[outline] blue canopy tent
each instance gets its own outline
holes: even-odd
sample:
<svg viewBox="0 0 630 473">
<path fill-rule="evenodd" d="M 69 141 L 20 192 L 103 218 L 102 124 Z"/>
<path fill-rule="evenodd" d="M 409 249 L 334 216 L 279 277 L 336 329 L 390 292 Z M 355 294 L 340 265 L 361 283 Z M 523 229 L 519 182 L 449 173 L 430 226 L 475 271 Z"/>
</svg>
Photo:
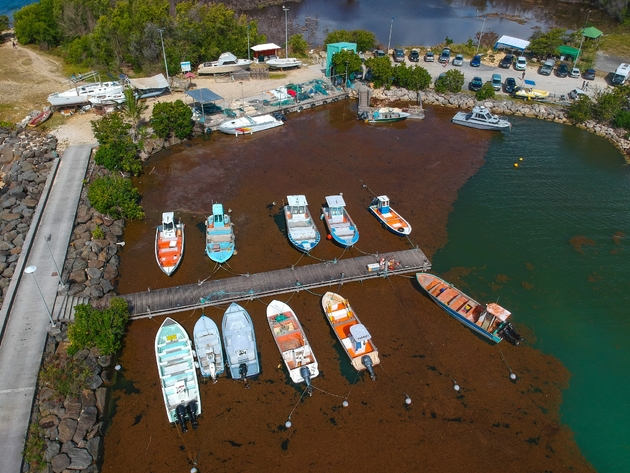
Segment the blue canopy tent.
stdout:
<svg viewBox="0 0 630 473">
<path fill-rule="evenodd" d="M 209 114 L 213 112 L 219 111 L 222 109 L 213 103 L 223 98 L 217 94 L 206 88 L 202 88 L 200 89 L 192 90 L 188 90 L 184 93 L 191 97 L 194 101 L 199 103 L 202 113 L 202 123 L 205 123 L 205 113 L 208 112 Z M 208 106 L 209 103 L 212 106 Z"/>
</svg>

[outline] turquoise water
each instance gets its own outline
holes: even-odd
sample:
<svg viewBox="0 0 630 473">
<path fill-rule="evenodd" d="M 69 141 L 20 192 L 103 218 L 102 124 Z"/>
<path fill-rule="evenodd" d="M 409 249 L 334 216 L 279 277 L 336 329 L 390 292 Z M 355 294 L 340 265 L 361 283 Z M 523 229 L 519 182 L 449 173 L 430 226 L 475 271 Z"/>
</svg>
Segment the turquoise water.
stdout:
<svg viewBox="0 0 630 473">
<path fill-rule="evenodd" d="M 494 137 L 486 158 L 486 164 L 461 190 L 448 223 L 449 242 L 434 256 L 433 269 L 438 274 L 460 267 L 470 270 L 458 284 L 482 301 L 497 300 L 513 312 L 517 329 L 529 335 L 534 346 L 559 358 L 571 373 L 570 387 L 562 393 L 561 420 L 571 428 L 584 455 L 600 473 L 630 471 L 630 440 L 627 434 L 630 416 L 626 401 L 630 386 L 630 322 L 627 305 L 630 300 L 630 211 L 630 170 L 617 150 L 605 140 L 575 128 L 526 119 L 512 118 L 513 133 Z M 523 157 L 517 169 L 512 165 Z"/>
</svg>

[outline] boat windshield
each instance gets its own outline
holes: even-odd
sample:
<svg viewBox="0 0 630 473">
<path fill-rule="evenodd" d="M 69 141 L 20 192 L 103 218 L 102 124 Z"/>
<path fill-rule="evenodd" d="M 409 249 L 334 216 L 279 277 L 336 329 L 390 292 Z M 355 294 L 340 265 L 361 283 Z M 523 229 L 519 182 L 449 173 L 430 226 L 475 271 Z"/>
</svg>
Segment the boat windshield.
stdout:
<svg viewBox="0 0 630 473">
<path fill-rule="evenodd" d="M 172 222 L 166 222 L 168 223 L 164 223 L 163 226 L 164 231 L 172 231 L 174 228 L 174 223 Z"/>
<path fill-rule="evenodd" d="M 342 214 L 342 209 L 339 207 L 332 207 L 330 210 L 331 217 L 332 216 L 341 216 Z"/>
<path fill-rule="evenodd" d="M 214 222 L 217 223 L 222 223 L 223 221 L 223 216 L 219 214 L 218 214 L 214 216 Z"/>
</svg>

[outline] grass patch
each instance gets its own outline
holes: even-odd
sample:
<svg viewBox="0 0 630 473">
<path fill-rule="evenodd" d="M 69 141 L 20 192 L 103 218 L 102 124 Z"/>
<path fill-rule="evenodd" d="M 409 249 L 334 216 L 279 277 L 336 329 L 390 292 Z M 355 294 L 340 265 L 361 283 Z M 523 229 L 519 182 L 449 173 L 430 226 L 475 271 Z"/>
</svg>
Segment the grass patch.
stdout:
<svg viewBox="0 0 630 473">
<path fill-rule="evenodd" d="M 66 123 L 68 118 L 64 116 L 57 112 L 53 112 L 52 116 L 45 122 L 38 127 L 41 131 L 46 132 L 57 128 L 62 125 Z"/>
<path fill-rule="evenodd" d="M 270 73 L 269 76 L 270 79 L 285 79 L 288 75 L 289 74 L 283 73 Z"/>
<path fill-rule="evenodd" d="M 600 41 L 600 50 L 608 55 L 626 57 L 630 56 L 630 31 L 625 31 L 603 36 Z"/>
<path fill-rule="evenodd" d="M 46 464 L 44 461 L 45 443 L 43 429 L 36 423 L 29 425 L 28 434 L 23 453 L 24 458 L 29 465 L 32 472 L 40 472 Z"/>
<path fill-rule="evenodd" d="M 41 385 L 51 388 L 54 392 L 57 399 L 64 399 L 69 395 L 78 395 L 84 387 L 87 380 L 92 374 L 91 370 L 87 366 L 84 360 L 79 361 L 64 354 L 55 354 L 51 359 L 44 363 L 42 370 L 40 372 L 40 381 Z"/>
</svg>

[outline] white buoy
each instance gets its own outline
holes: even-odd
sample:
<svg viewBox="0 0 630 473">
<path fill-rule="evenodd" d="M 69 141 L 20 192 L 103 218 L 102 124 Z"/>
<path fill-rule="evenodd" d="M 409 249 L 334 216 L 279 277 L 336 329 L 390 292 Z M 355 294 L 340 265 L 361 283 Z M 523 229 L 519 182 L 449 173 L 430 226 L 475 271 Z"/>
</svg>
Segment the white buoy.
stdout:
<svg viewBox="0 0 630 473">
<path fill-rule="evenodd" d="M 511 373 L 510 375 L 510 379 L 514 380 L 518 377 L 513 373 Z"/>
<path fill-rule="evenodd" d="M 405 399 L 405 403 L 408 405 L 412 404 L 410 403 L 412 402 L 410 397 L 408 397 Z"/>
<path fill-rule="evenodd" d="M 116 366 L 115 364 L 115 369 L 116 371 L 120 371 L 121 367 L 120 363 L 119 365 L 118 363 Z"/>
<path fill-rule="evenodd" d="M 349 404 L 345 399 L 342 403 L 343 407 L 348 407 Z"/>
<path fill-rule="evenodd" d="M 291 421 L 287 421 L 285 424 L 285 426 L 287 429 L 291 427 L 292 425 Z"/>
<path fill-rule="evenodd" d="M 195 467 L 193 467 L 190 471 L 190 473 L 198 473 L 198 469 Z"/>
<path fill-rule="evenodd" d="M 460 390 L 460 386 L 457 384 L 455 384 L 453 388 L 455 391 L 459 391 Z"/>
</svg>

